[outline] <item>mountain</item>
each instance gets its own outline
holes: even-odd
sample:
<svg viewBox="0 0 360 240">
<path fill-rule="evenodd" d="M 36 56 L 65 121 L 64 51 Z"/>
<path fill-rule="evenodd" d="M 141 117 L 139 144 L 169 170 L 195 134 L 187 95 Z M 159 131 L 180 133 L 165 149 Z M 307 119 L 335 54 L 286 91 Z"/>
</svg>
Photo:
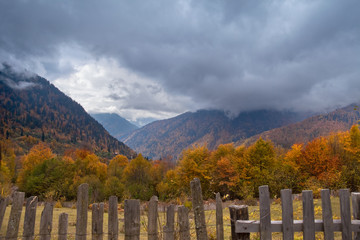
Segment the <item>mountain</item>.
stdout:
<svg viewBox="0 0 360 240">
<path fill-rule="evenodd" d="M 269 130 L 245 140 L 237 141 L 237 145 L 245 143 L 246 145 L 255 142 L 260 136 L 264 139 L 271 140 L 275 145 L 279 145 L 287 148 L 291 147 L 295 143 L 305 143 L 310 141 L 315 138 L 322 136 L 326 136 L 340 131 L 346 131 L 350 129 L 352 125 L 357 124 L 360 118 L 360 113 L 358 109 L 357 105 L 353 104 L 343 108 L 341 108 L 331 112 L 310 117 L 300 122 L 299 122 L 278 128 Z"/>
<path fill-rule="evenodd" d="M 110 155 L 118 153 L 131 157 L 135 155 L 135 152 L 123 143 L 113 137 L 77 103 L 63 93 L 45 79 L 36 75 L 25 72 L 20 73 L 13 70 L 10 66 L 3 64 L 0 69 L 0 138 L 11 139 L 25 152 L 35 143 L 41 140 L 47 142 L 55 152 L 61 153 L 70 148 L 79 147 L 91 148 L 94 152 Z"/>
<path fill-rule="evenodd" d="M 125 143 L 136 151 L 141 153 L 148 157 L 156 159 L 162 158 L 170 156 L 177 159 L 183 150 L 196 144 L 205 145 L 211 150 L 221 144 L 240 141 L 265 131 L 292 123 L 303 120 L 304 116 L 291 112 L 286 112 L 263 110 L 242 113 L 235 118 L 229 118 L 224 111 L 210 110 L 200 110 L 194 113 L 188 112 L 180 115 L 171 119 L 156 121 L 136 130 L 126 137 L 121 139 Z"/>
<path fill-rule="evenodd" d="M 96 114 L 91 114 L 92 117 L 96 120 L 102 125 L 103 125 L 106 130 L 113 136 L 118 139 L 119 139 L 124 136 L 137 129 L 139 128 L 117 114 L 113 113 L 98 113 Z"/>
</svg>

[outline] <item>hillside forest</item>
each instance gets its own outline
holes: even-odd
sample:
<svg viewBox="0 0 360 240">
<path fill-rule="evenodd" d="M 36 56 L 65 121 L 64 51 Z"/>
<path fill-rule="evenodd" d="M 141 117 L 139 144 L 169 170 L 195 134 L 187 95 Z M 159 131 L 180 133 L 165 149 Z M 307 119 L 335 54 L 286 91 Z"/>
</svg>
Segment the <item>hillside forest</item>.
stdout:
<svg viewBox="0 0 360 240">
<path fill-rule="evenodd" d="M 280 189 L 291 188 L 295 194 L 305 189 L 313 190 L 316 197 L 321 188 L 337 189 L 342 188 L 348 188 L 352 191 L 359 191 L 360 177 L 358 173 L 360 169 L 360 131 L 358 125 L 354 125 L 349 131 L 334 133 L 329 136 L 317 138 L 305 144 L 301 143 L 293 144 L 290 150 L 275 146 L 271 142 L 260 138 L 250 146 L 242 146 L 236 147 L 232 144 L 221 145 L 214 150 L 210 150 L 205 146 L 195 146 L 183 151 L 177 163 L 172 163 L 169 159 L 155 160 L 149 160 L 138 154 L 134 159 L 129 159 L 123 155 L 118 155 L 109 160 L 100 157 L 88 150 L 84 149 L 67 150 L 61 155 L 56 155 L 46 143 L 40 142 L 33 146 L 27 155 L 16 156 L 13 142 L 8 139 L 2 139 L 0 143 L 0 195 L 8 195 L 12 187 L 16 186 L 28 195 L 36 195 L 45 200 L 73 200 L 76 196 L 76 189 L 82 183 L 86 182 L 90 185 L 91 201 L 101 201 L 114 194 L 120 198 L 135 198 L 147 201 L 153 195 L 157 195 L 162 200 L 184 200 L 189 196 L 189 183 L 195 176 L 201 180 L 204 199 L 214 198 L 216 192 L 220 192 L 224 199 L 239 199 L 250 200 L 257 197 L 258 187 L 265 184 L 269 185 L 272 197 L 279 197 Z"/>
</svg>

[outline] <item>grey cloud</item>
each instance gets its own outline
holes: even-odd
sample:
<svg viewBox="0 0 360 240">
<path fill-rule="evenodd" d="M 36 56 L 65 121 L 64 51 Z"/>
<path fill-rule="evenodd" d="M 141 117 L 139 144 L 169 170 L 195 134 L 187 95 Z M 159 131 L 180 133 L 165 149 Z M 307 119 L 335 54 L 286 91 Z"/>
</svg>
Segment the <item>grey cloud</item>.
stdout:
<svg viewBox="0 0 360 240">
<path fill-rule="evenodd" d="M 357 25 L 360 21 L 360 2 L 356 0 L 340 1 L 319 0 L 315 1 L 225 1 L 187 0 L 169 1 L 165 0 L 153 1 L 100 1 L 92 0 L 69 1 L 13 0 L 15 1 L 0 1 L 0 59 L 12 58 L 20 62 L 39 61 L 47 72 L 57 73 L 75 71 L 72 65 L 60 65 L 57 58 L 59 46 L 70 46 L 75 43 L 81 46 L 95 56 L 115 58 L 121 65 L 141 75 L 157 81 L 169 94 L 190 96 L 196 106 L 226 109 L 235 113 L 240 111 L 267 108 L 305 110 L 319 110 L 341 104 L 346 104 L 360 100 L 356 89 L 360 89 L 360 57 L 360 29 Z M 146 101 L 146 96 L 139 97 L 136 94 L 128 100 L 127 107 L 132 107 L 163 111 L 168 111 L 174 107 L 163 103 Z M 158 89 L 150 87 L 148 92 L 159 93 Z"/>
</svg>

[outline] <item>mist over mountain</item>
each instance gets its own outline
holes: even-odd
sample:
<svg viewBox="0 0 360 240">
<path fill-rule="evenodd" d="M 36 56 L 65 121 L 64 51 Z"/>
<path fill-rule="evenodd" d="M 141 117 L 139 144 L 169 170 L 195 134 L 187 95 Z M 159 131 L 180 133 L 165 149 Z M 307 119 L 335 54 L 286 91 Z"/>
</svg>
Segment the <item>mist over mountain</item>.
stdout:
<svg viewBox="0 0 360 240">
<path fill-rule="evenodd" d="M 360 113 L 357 104 L 351 104 L 351 105 L 326 113 L 310 117 L 300 122 L 269 130 L 245 140 L 241 140 L 236 143 L 236 145 L 254 143 L 260 136 L 264 139 L 271 140 L 275 145 L 279 145 L 286 148 L 290 148 L 295 143 L 306 143 L 320 136 L 327 136 L 333 133 L 344 131 L 348 131 L 352 125 L 359 123 L 360 117 Z"/>
<path fill-rule="evenodd" d="M 19 72 L 15 70 L 7 64 L 1 64 L 0 69 L 0 137 L 13 140 L 25 153 L 31 146 L 39 141 L 47 142 L 53 150 L 58 153 L 63 153 L 66 149 L 80 147 L 84 147 L 99 153 L 103 152 L 105 155 L 122 154 L 131 157 L 135 155 L 135 152 L 123 143 L 113 137 L 96 121 L 84 110 L 82 106 L 63 93 L 53 85 L 49 83 L 46 79 L 26 71 Z"/>
<path fill-rule="evenodd" d="M 213 149 L 222 144 L 244 140 L 250 137 L 268 130 L 299 121 L 306 117 L 302 114 L 284 111 L 284 112 L 272 110 L 264 110 L 244 112 L 233 118 L 229 118 L 224 111 L 216 110 L 200 110 L 196 112 L 188 112 L 173 118 L 153 122 L 133 132 L 127 137 L 120 139 L 125 143 L 135 150 L 151 158 L 157 159 L 167 157 L 178 158 L 182 150 L 197 144 L 206 145 L 209 149 Z"/>
</svg>

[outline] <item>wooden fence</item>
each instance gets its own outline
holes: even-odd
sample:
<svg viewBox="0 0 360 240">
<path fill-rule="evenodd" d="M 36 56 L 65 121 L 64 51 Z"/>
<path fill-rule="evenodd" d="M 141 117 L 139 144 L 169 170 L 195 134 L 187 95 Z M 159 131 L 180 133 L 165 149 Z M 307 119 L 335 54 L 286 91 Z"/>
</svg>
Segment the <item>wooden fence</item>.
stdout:
<svg viewBox="0 0 360 240">
<path fill-rule="evenodd" d="M 282 221 L 271 221 L 270 202 L 269 191 L 268 186 L 260 186 L 259 191 L 260 217 L 260 221 L 244 220 L 237 220 L 235 228 L 236 233 L 248 233 L 255 232 L 260 233 L 260 238 L 268 240 L 272 238 L 272 232 L 282 232 L 284 239 L 294 239 L 294 232 L 303 232 L 303 240 L 315 240 L 315 232 L 323 232 L 325 240 L 334 240 L 334 232 L 341 232 L 343 240 L 353 239 L 353 231 L 354 233 L 354 239 L 360 239 L 360 210 L 359 206 L 360 200 L 360 193 L 351 193 L 352 200 L 353 216 L 354 220 L 351 220 L 350 201 L 350 193 L 348 189 L 342 189 L 339 191 L 340 205 L 340 210 L 341 220 L 333 220 L 332 209 L 330 199 L 330 191 L 327 189 L 321 190 L 322 210 L 322 219 L 315 220 L 313 196 L 312 191 L 307 190 L 302 192 L 303 214 L 303 220 L 293 220 L 293 203 L 291 191 L 290 189 L 281 190 L 282 216 Z"/>
<path fill-rule="evenodd" d="M 324 239 L 334 239 L 334 231 L 342 232 L 342 239 L 352 239 L 353 231 L 355 239 L 360 239 L 360 219 L 360 210 L 359 206 L 360 198 L 360 193 L 352 193 L 353 216 L 355 220 L 351 220 L 350 209 L 350 194 L 348 190 L 340 190 L 341 220 L 333 220 L 331 207 L 329 190 L 321 190 L 323 220 L 315 220 L 312 191 L 303 191 L 302 195 L 303 201 L 303 221 L 293 220 L 293 210 L 291 190 L 281 190 L 282 210 L 282 221 L 271 221 L 269 188 L 262 185 L 259 189 L 260 215 L 260 221 L 249 220 L 248 207 L 244 205 L 229 205 L 231 232 L 231 239 L 250 239 L 250 233 L 256 232 L 260 234 L 261 239 L 271 239 L 273 232 L 283 232 L 283 239 L 294 239 L 294 232 L 303 232 L 303 239 L 315 239 L 315 231 L 324 232 Z M 19 239 L 28 240 L 38 239 L 43 240 L 55 239 L 64 240 L 68 239 L 68 215 L 64 213 L 60 214 L 58 222 L 58 233 L 52 233 L 53 203 L 46 203 L 41 216 L 39 233 L 34 232 L 36 213 L 38 197 L 31 197 L 26 200 L 23 233 L 19 234 L 20 219 L 25 198 L 25 194 L 17 191 L 14 195 L 5 237 L 0 235 L 0 239 L 13 240 Z M 88 216 L 88 184 L 81 184 L 78 189 L 76 208 L 77 214 L 75 240 L 85 240 L 91 235 L 91 240 L 103 240 L 106 235 L 109 240 L 118 240 L 119 234 L 118 199 L 114 196 L 109 198 L 108 227 L 106 234 L 103 229 L 104 203 L 97 203 L 92 205 L 91 231 L 87 230 Z M 161 233 L 162 238 L 166 240 L 174 240 L 176 235 L 179 240 L 190 240 L 189 210 L 183 206 L 177 206 L 177 227 L 175 227 L 175 205 L 169 205 L 166 210 L 166 223 Z M 207 240 L 208 236 L 203 201 L 201 193 L 201 187 L 199 179 L 195 179 L 190 183 L 196 235 L 198 240 Z M 140 240 L 140 201 L 131 199 L 124 202 L 124 230 L 125 240 Z M 147 239 L 152 240 L 160 239 L 160 232 L 158 228 L 158 199 L 154 195 L 149 202 L 148 209 Z M 216 239 L 224 240 L 223 206 L 219 193 L 216 197 Z M 0 199 L 0 230 L 4 218 L 6 206 L 6 199 Z"/>
</svg>

